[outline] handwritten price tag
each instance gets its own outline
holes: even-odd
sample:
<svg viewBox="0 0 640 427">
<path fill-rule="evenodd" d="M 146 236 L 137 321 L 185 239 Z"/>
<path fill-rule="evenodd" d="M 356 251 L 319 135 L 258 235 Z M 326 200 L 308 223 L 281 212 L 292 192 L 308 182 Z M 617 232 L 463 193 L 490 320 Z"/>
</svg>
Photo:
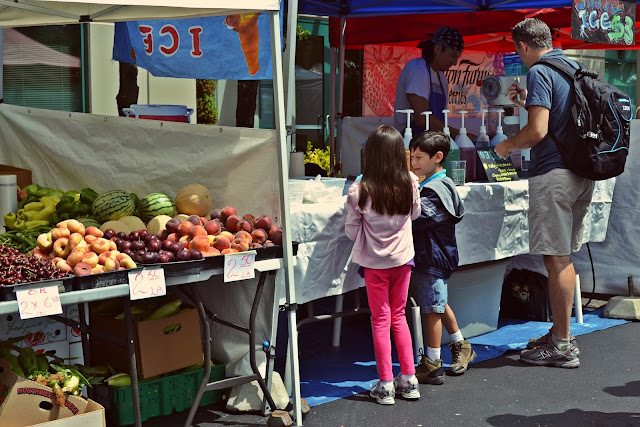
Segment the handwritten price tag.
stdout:
<svg viewBox="0 0 640 427">
<path fill-rule="evenodd" d="M 228 282 L 241 280 L 250 279 L 255 277 L 254 263 L 255 259 L 256 251 L 245 251 L 245 252 L 225 254 L 224 271 L 224 282 Z"/>
<path fill-rule="evenodd" d="M 129 272 L 128 275 L 130 291 L 130 300 L 135 300 L 167 295 L 166 294 L 166 284 L 164 275 L 164 271 L 162 267 L 148 267 L 139 272 Z"/>
<path fill-rule="evenodd" d="M 16 291 L 16 295 L 19 306 L 19 314 L 21 319 L 26 319 L 63 313 L 59 293 L 57 285 L 44 287 Z"/>
</svg>

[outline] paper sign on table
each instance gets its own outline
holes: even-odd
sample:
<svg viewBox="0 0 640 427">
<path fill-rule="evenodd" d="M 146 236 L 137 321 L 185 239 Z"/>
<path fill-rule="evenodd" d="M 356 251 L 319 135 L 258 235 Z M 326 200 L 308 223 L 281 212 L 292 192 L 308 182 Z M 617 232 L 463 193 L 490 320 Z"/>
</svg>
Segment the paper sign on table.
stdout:
<svg viewBox="0 0 640 427">
<path fill-rule="evenodd" d="M 167 295 L 166 294 L 166 284 L 164 274 L 164 269 L 161 267 L 147 267 L 139 272 L 129 272 L 128 275 L 130 291 L 130 300 L 135 300 Z"/>
<path fill-rule="evenodd" d="M 21 319 L 26 319 L 63 313 L 58 289 L 58 285 L 49 286 L 16 291 L 16 295 L 19 307 L 19 314 Z"/>
<path fill-rule="evenodd" d="M 224 269 L 224 282 L 228 282 L 240 280 L 250 279 L 255 277 L 255 268 L 254 264 L 256 251 L 247 251 L 243 252 L 225 254 Z"/>
</svg>

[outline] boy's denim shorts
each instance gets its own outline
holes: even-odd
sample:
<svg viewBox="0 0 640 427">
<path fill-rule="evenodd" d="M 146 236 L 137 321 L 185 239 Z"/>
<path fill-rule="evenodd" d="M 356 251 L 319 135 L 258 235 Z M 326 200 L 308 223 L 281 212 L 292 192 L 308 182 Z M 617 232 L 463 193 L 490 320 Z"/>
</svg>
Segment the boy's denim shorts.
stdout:
<svg viewBox="0 0 640 427">
<path fill-rule="evenodd" d="M 414 270 L 411 276 L 411 289 L 414 297 L 421 308 L 421 313 L 444 313 L 448 298 L 447 281 L 443 278 L 434 276 L 430 274 L 417 272 Z"/>
</svg>

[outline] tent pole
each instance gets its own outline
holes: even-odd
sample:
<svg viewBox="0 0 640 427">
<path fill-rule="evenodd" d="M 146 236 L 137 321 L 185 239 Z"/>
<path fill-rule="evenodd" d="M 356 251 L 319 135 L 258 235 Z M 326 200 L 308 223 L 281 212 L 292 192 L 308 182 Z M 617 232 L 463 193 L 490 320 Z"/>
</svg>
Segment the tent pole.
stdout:
<svg viewBox="0 0 640 427">
<path fill-rule="evenodd" d="M 3 103 L 3 30 L 4 29 L 0 28 L 0 104 Z"/>
<path fill-rule="evenodd" d="M 295 421 L 298 426 L 302 426 L 302 421 L 300 401 L 301 396 L 300 385 L 298 350 L 298 340 L 296 310 L 296 300 L 293 269 L 293 259 L 292 238 L 290 232 L 290 214 L 287 164 L 289 164 L 289 152 L 286 145 L 286 135 L 284 105 L 284 94 L 282 52 L 282 46 L 280 32 L 280 11 L 271 11 L 270 18 L 272 39 L 274 108 L 276 133 L 279 149 L 280 193 L 281 222 L 283 233 L 283 259 L 284 279 L 286 295 L 286 304 L 289 320 L 288 328 L 289 332 L 289 339 L 290 365 L 292 381 L 292 393 Z"/>
<path fill-rule="evenodd" d="M 334 155 L 335 149 L 335 132 L 336 110 L 336 49 L 332 47 L 331 52 L 330 66 L 331 70 L 330 75 L 330 91 L 331 95 L 329 121 L 329 131 L 330 139 L 329 137 L 330 153 L 330 169 L 333 173 L 335 169 L 335 159 Z"/>
<path fill-rule="evenodd" d="M 288 144 L 288 151 L 291 152 L 295 151 L 296 145 L 295 120 L 296 105 L 295 86 L 295 62 L 297 39 L 297 16 L 298 0 L 290 0 L 288 4 L 288 13 L 287 32 L 284 63 L 285 63 L 285 92 L 286 102 L 285 106 L 286 118 L 285 123 L 287 127 L 291 131 L 287 138 Z"/>
<path fill-rule="evenodd" d="M 341 125 L 343 116 L 344 92 L 345 44 L 346 16 L 342 15 L 341 20 L 340 45 L 339 74 L 338 115 L 337 137 L 334 145 L 335 153 L 332 149 L 333 160 L 335 165 L 337 158 L 338 164 L 341 156 L 338 155 L 339 151 L 339 147 L 341 140 Z"/>
</svg>

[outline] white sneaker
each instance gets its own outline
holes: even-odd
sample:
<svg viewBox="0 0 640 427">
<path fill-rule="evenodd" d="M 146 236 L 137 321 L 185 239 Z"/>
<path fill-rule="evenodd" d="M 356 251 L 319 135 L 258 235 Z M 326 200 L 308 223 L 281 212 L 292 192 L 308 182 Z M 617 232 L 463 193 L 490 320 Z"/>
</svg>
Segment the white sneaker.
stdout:
<svg viewBox="0 0 640 427">
<path fill-rule="evenodd" d="M 400 374 L 393 380 L 395 391 L 396 393 L 401 394 L 403 398 L 408 399 L 416 399 L 420 398 L 419 383 L 415 375 L 406 382 L 402 381 L 402 374 Z"/>
<path fill-rule="evenodd" d="M 394 383 L 391 383 L 384 387 L 382 386 L 380 382 L 377 382 L 372 388 L 370 392 L 370 397 L 375 398 L 379 404 L 387 405 L 391 405 L 395 403 L 395 392 Z"/>
</svg>

